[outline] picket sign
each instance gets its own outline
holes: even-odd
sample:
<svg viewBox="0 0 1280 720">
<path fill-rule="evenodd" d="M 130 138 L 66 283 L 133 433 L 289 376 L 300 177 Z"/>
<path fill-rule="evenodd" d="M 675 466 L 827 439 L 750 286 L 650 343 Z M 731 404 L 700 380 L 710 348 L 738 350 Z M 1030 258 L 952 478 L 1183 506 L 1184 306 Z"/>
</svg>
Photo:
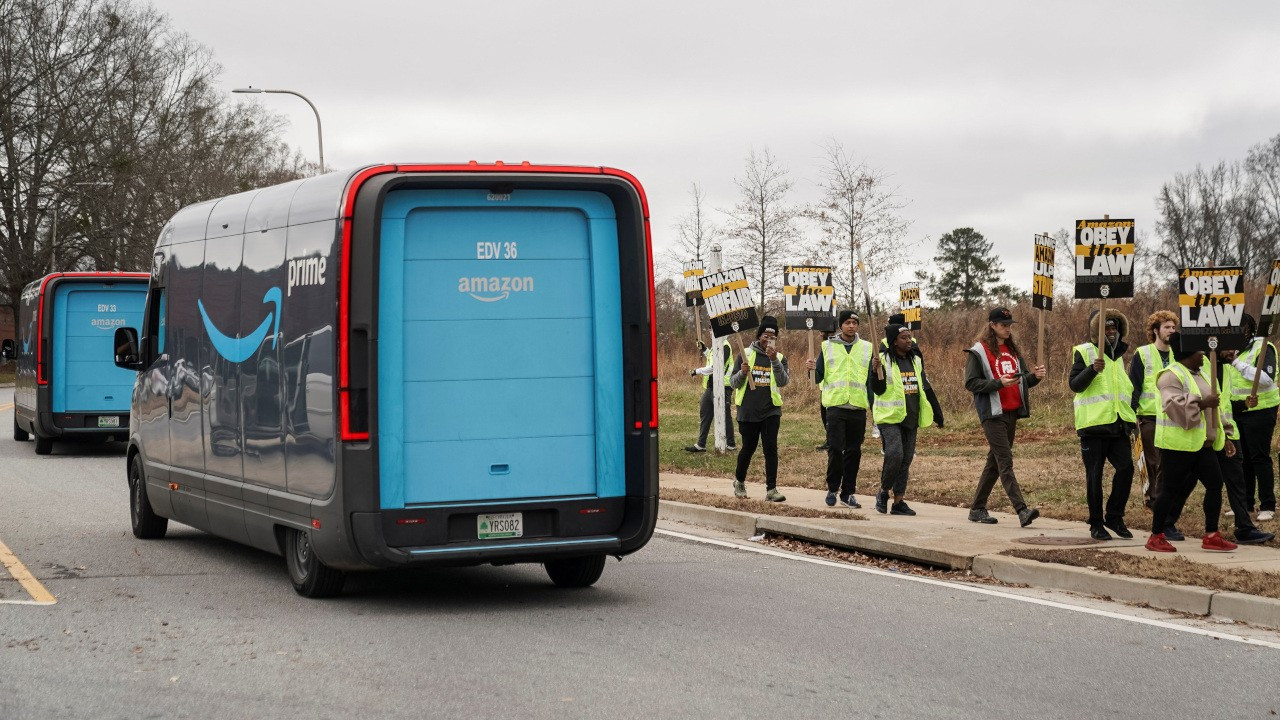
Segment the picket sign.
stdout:
<svg viewBox="0 0 1280 720">
<path fill-rule="evenodd" d="M 1275 322 L 1264 322 L 1264 314 L 1269 306 L 1274 307 L 1275 299 L 1280 293 L 1280 258 L 1273 261 L 1267 285 L 1264 294 L 1262 310 L 1259 314 L 1258 321 L 1258 328 L 1265 326 L 1265 332 L 1256 333 L 1262 338 L 1258 355 L 1255 366 L 1255 377 L 1252 384 L 1251 397 L 1256 398 L 1260 384 L 1261 374 L 1262 369 L 1265 364 L 1269 339 Z"/>
</svg>

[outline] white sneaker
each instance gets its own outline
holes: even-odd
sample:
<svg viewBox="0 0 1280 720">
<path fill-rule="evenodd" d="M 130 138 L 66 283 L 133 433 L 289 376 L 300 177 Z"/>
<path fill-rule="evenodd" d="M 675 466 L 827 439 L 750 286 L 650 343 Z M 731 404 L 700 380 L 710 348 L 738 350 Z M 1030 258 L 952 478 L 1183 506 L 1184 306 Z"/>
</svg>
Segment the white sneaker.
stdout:
<svg viewBox="0 0 1280 720">
<path fill-rule="evenodd" d="M 1274 519 L 1275 515 L 1274 511 L 1268 510 L 1260 511 L 1257 517 L 1257 520 L 1262 521 L 1268 521 Z"/>
<path fill-rule="evenodd" d="M 1229 517 L 1233 517 L 1234 515 L 1234 511 L 1229 509 L 1225 511 L 1225 516 Z"/>
</svg>

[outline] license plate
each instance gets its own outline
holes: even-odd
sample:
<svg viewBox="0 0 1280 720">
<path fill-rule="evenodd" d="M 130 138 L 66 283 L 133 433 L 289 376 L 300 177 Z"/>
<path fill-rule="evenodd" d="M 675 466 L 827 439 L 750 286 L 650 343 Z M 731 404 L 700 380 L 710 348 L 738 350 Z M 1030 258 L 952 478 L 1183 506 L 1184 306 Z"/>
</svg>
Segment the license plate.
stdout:
<svg viewBox="0 0 1280 720">
<path fill-rule="evenodd" d="M 98 416 L 98 428 L 116 428 L 120 427 L 120 420 L 119 416 Z"/>
<path fill-rule="evenodd" d="M 522 537 L 523 531 L 522 513 L 504 513 L 500 514 L 482 514 L 477 516 L 477 531 L 479 540 Z"/>
</svg>

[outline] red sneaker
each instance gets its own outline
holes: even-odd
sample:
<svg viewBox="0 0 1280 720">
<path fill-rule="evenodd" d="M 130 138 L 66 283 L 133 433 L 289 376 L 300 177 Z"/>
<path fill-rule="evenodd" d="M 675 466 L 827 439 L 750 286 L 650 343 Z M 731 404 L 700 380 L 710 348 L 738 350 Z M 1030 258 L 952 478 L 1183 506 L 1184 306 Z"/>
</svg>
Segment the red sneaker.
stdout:
<svg viewBox="0 0 1280 720">
<path fill-rule="evenodd" d="M 1220 532 L 1215 531 L 1203 537 L 1202 542 L 1202 549 L 1216 551 L 1232 551 L 1238 548 L 1237 544 L 1227 540 L 1221 536 Z"/>
<path fill-rule="evenodd" d="M 1146 549 L 1155 552 L 1177 552 L 1177 548 L 1167 541 L 1163 533 L 1160 533 L 1151 535 L 1145 545 Z"/>
</svg>

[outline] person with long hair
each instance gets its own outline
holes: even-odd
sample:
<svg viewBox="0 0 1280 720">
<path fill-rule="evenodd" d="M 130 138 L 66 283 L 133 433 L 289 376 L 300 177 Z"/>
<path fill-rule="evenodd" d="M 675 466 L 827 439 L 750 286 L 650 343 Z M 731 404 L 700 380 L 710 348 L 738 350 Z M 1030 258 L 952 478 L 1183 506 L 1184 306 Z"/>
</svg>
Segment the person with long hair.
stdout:
<svg viewBox="0 0 1280 720">
<path fill-rule="evenodd" d="M 974 394 L 974 402 L 989 448 L 985 466 L 981 474 L 968 516 L 970 521 L 992 525 L 998 521 L 987 511 L 987 501 L 998 477 L 1018 516 L 1021 526 L 1025 527 L 1039 516 L 1039 510 L 1027 506 L 1014 473 L 1012 451 L 1018 418 L 1030 417 L 1028 390 L 1038 384 L 1045 376 L 1045 366 L 1039 365 L 1028 372 L 1012 334 L 1013 316 L 1007 308 L 998 307 L 990 311 L 987 325 L 980 333 L 972 347 L 967 350 L 965 388 Z"/>
</svg>

